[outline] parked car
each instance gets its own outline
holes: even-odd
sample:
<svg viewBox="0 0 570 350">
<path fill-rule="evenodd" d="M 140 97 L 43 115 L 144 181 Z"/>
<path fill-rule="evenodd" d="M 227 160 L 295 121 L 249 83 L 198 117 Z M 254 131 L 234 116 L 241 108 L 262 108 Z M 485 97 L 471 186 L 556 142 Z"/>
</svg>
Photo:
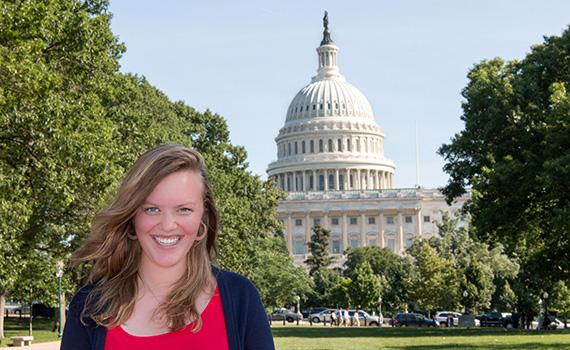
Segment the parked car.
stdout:
<svg viewBox="0 0 570 350">
<path fill-rule="evenodd" d="M 511 314 L 506 313 L 494 312 L 486 312 L 477 318 L 480 322 L 480 327 L 489 327 L 496 326 L 508 328 L 507 327 L 512 324 Z"/>
<path fill-rule="evenodd" d="M 326 322 L 331 322 L 331 314 L 332 312 L 336 312 L 338 310 L 332 309 L 327 309 L 322 311 L 314 313 L 311 313 L 308 318 L 309 318 L 311 322 L 315 323 L 324 322 L 326 319 Z"/>
<path fill-rule="evenodd" d="M 308 319 L 309 317 L 309 315 L 318 313 L 325 310 L 330 309 L 326 307 L 313 307 L 313 308 L 302 310 L 301 312 L 304 318 Z"/>
<path fill-rule="evenodd" d="M 548 317 L 547 315 L 549 321 L 548 324 L 547 329 L 553 330 L 558 329 L 563 329 L 564 327 L 564 322 L 563 322 L 554 316 L 549 314 Z M 542 324 L 544 328 L 544 322 L 543 320 L 544 316 L 540 316 L 539 319 L 537 326 Z"/>
<path fill-rule="evenodd" d="M 424 315 L 416 313 L 399 313 L 392 319 L 392 325 L 399 327 L 416 326 L 420 327 L 424 326 L 429 327 L 436 327 L 437 323 L 433 320 L 426 318 Z"/>
<path fill-rule="evenodd" d="M 363 326 L 379 326 L 380 324 L 379 317 L 377 316 L 373 316 L 362 310 L 349 310 L 349 315 L 351 318 L 354 317 L 355 312 L 357 312 L 360 325 Z"/>
<path fill-rule="evenodd" d="M 296 313 L 287 309 L 283 308 L 274 311 L 270 314 L 268 314 L 268 318 L 272 321 L 281 321 L 285 320 L 288 322 L 293 322 L 302 319 L 302 315 Z"/>
<path fill-rule="evenodd" d="M 445 311 L 439 311 L 434 315 L 435 320 L 440 327 L 447 327 L 448 325 L 447 321 L 449 313 L 453 315 L 453 325 L 458 327 L 459 323 L 459 318 L 462 314 L 457 312 Z"/>
</svg>

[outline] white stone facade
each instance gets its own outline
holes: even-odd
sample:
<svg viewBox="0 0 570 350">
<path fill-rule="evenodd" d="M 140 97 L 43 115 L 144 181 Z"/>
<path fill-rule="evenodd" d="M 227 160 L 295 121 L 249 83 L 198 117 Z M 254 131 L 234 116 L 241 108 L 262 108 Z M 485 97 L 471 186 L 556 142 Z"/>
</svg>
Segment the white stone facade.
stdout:
<svg viewBox="0 0 570 350">
<path fill-rule="evenodd" d="M 283 224 L 288 249 L 294 257 L 296 263 L 302 264 L 308 253 L 307 244 L 310 240 L 313 226 L 317 224 L 331 231 L 330 251 L 340 265 L 345 261 L 342 254 L 346 248 L 375 245 L 390 248 L 401 255 L 415 237 L 427 238 L 438 234 L 434 222 L 441 219 L 442 211 L 458 211 L 468 197 L 462 197 L 451 206 L 446 205 L 443 195 L 436 190 L 416 189 L 394 189 L 395 164 L 384 156 L 384 136 L 374 118 L 373 112 L 365 96 L 342 76 L 336 63 L 338 49 L 329 37 L 329 41 L 324 41 L 317 50 L 319 65 L 317 75 L 293 99 L 286 113 L 286 121 L 275 140 L 277 145 L 277 160 L 269 164 L 267 172 L 269 177 L 274 179 L 279 187 L 288 192 L 288 197 L 279 203 L 278 216 Z"/>
</svg>

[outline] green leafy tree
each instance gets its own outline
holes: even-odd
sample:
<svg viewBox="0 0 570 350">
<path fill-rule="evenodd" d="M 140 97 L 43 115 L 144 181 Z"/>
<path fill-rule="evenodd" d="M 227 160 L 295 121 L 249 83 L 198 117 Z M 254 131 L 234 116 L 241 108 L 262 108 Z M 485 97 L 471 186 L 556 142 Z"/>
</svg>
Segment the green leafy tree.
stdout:
<svg viewBox="0 0 570 350">
<path fill-rule="evenodd" d="M 367 308 L 378 307 L 378 303 L 381 293 L 381 280 L 379 276 L 375 275 L 369 263 L 365 261 L 356 268 L 352 281 L 349 288 L 350 296 L 354 307 L 363 308 Z"/>
<path fill-rule="evenodd" d="M 304 301 L 312 291 L 313 282 L 303 267 L 294 267 L 292 258 L 287 249 L 282 237 L 266 238 L 260 237 L 256 239 L 257 247 L 259 251 L 256 255 L 257 264 L 252 274 L 252 280 L 258 289 L 266 307 L 281 307 L 285 305 L 291 305 L 295 303 L 295 297 L 298 296 Z"/>
<path fill-rule="evenodd" d="M 313 227 L 313 233 L 311 237 L 311 240 L 308 244 L 311 255 L 305 260 L 305 264 L 309 267 L 309 273 L 312 277 L 317 271 L 327 268 L 331 264 L 333 260 L 329 253 L 329 245 L 330 231 L 321 227 L 317 225 Z"/>
<path fill-rule="evenodd" d="M 335 306 L 344 307 L 348 308 L 351 305 L 352 301 L 350 292 L 350 288 L 352 281 L 349 277 L 340 277 L 336 284 L 332 286 L 329 294 L 329 301 Z"/>
<path fill-rule="evenodd" d="M 476 64 L 467 75 L 469 81 L 462 94 L 464 98 L 462 119 L 465 124 L 464 129 L 453 137 L 450 143 L 442 146 L 438 152 L 446 159 L 444 168 L 451 178 L 443 190 L 449 201 L 471 188 L 473 201 L 468 207 L 476 234 L 486 240 L 501 242 L 509 255 L 516 254 L 520 257 L 528 276 L 540 276 L 543 285 L 570 279 L 570 220 L 570 195 L 568 189 L 570 174 L 570 98 L 568 91 L 570 79 L 570 29 L 565 29 L 561 36 L 546 37 L 542 44 L 534 46 L 523 60 L 506 62 L 498 58 Z M 538 294 L 539 290 L 527 290 L 527 293 Z M 533 282 L 527 286 L 532 287 L 541 284 Z"/>
<path fill-rule="evenodd" d="M 312 292 L 309 297 L 308 304 L 311 306 L 334 306 L 334 304 L 331 304 L 331 297 L 330 295 L 332 291 L 334 286 L 338 284 L 342 275 L 338 269 L 320 269 L 313 274 L 312 279 L 314 283 L 314 288 Z"/>
<path fill-rule="evenodd" d="M 411 252 L 415 262 L 415 264 L 411 274 L 406 279 L 406 283 L 411 301 L 415 302 L 421 309 L 429 311 L 440 310 L 452 310 L 456 309 L 459 303 L 459 278 L 458 273 L 454 270 L 452 262 L 448 259 L 439 256 L 436 250 L 426 242 L 421 241 L 417 241 L 412 244 L 416 246 Z"/>
<path fill-rule="evenodd" d="M 382 304 L 384 309 L 393 310 L 400 310 L 405 307 L 408 301 L 408 292 L 405 280 L 412 268 L 412 263 L 409 257 L 401 257 L 388 248 L 383 248 L 376 246 L 371 246 L 350 250 L 348 253 L 344 271 L 344 275 L 352 279 L 356 276 L 356 269 L 364 263 L 369 263 L 374 274 L 380 277 L 383 282 L 381 290 Z"/>
</svg>

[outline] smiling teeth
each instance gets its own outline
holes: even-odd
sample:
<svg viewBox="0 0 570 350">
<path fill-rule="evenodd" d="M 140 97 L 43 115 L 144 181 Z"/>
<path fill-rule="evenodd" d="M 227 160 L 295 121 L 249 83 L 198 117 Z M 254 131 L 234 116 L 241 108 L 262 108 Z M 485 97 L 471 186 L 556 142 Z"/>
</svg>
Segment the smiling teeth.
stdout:
<svg viewBox="0 0 570 350">
<path fill-rule="evenodd" d="M 159 237 L 155 236 L 154 238 L 157 243 L 164 246 L 172 246 L 176 244 L 180 239 L 180 237 L 169 237 L 171 238 Z"/>
</svg>

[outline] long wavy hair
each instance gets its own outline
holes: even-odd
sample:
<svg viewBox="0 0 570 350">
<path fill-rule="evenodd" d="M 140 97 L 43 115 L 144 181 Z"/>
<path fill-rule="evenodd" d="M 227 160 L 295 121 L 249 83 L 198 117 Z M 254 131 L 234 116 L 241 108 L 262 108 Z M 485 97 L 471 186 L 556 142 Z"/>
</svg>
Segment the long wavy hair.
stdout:
<svg viewBox="0 0 570 350">
<path fill-rule="evenodd" d="M 204 210 L 198 235 L 203 234 L 206 226 L 206 239 L 196 240 L 187 255 L 186 263 L 187 267 L 186 272 L 175 284 L 165 300 L 157 309 L 155 315 L 159 314 L 171 330 L 181 330 L 190 321 L 196 321 L 193 331 L 201 329 L 202 321 L 195 305 L 197 298 L 202 292 L 210 289 L 211 264 L 217 255 L 216 239 L 218 228 L 218 214 L 214 201 L 213 193 L 207 177 L 205 162 L 200 153 L 181 145 L 161 145 L 144 153 L 134 164 L 127 173 L 110 205 L 95 216 L 92 223 L 90 234 L 81 247 L 73 254 L 72 263 L 76 266 L 86 262 L 92 266 L 87 280 L 95 285 L 87 297 L 86 304 L 81 317 L 82 321 L 91 319 L 100 325 L 109 328 L 125 323 L 132 314 L 138 290 L 138 272 L 142 251 L 138 240 L 132 238 L 136 236 L 133 220 L 135 215 L 151 192 L 162 179 L 175 172 L 189 170 L 200 174 L 203 186 L 203 202 Z"/>
</svg>

